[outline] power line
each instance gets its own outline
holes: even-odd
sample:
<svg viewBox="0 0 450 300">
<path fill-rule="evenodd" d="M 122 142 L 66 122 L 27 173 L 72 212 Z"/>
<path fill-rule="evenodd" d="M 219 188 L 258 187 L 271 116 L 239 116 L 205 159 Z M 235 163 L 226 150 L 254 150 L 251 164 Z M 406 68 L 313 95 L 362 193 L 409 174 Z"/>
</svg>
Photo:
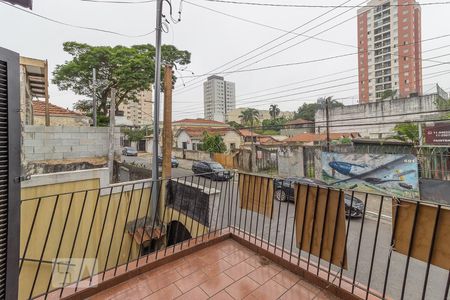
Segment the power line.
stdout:
<svg viewBox="0 0 450 300">
<path fill-rule="evenodd" d="M 346 5 L 342 6 L 332 5 L 320 5 L 298 4 L 285 4 L 271 3 L 249 2 L 238 1 L 224 0 L 204 0 L 202 1 L 213 2 L 228 4 L 241 5 L 256 6 L 275 7 L 298 8 L 350 8 L 371 7 L 375 8 L 381 5 Z M 442 2 L 430 2 L 417 4 L 413 3 L 399 4 L 390 4 L 390 6 L 395 7 L 418 6 L 446 5 L 450 3 L 450 1 L 446 1 Z"/>
<path fill-rule="evenodd" d="M 316 97 L 320 97 L 323 96 L 323 93 L 318 95 L 312 96 L 308 96 L 308 98 L 282 99 L 285 97 L 289 97 L 299 95 L 326 90 L 330 88 L 341 87 L 350 85 L 358 83 L 358 81 L 355 81 L 322 88 L 285 95 L 269 98 L 250 101 L 245 102 L 240 104 L 240 105 L 244 104 L 245 105 L 256 103 L 261 103 L 266 101 L 277 100 L 277 103 L 290 102 L 305 100 Z M 428 74 L 424 79 L 429 79 L 431 78 L 448 74 L 450 71 L 445 69 L 444 71 L 440 71 Z M 348 89 L 330 92 L 327 94 L 332 94 L 336 93 L 350 91 L 355 89 L 353 87 L 352 89 Z M 173 111 L 177 113 L 183 112 L 181 113 L 195 113 L 202 108 L 197 109 L 192 111 Z M 424 69 L 438 66 L 442 66 L 440 64 L 424 67 Z M 316 85 L 323 84 L 327 82 L 323 82 L 321 83 L 317 83 Z M 262 105 L 266 105 L 269 103 L 259 104 Z M 313 100 L 309 102 L 316 102 Z M 435 76 L 429 76 L 433 74 Z M 391 74 L 394 75 L 399 75 L 397 74 Z M 301 88 L 308 87 L 305 86 Z M 280 91 L 281 93 L 285 91 Z M 258 106 L 257 104 L 253 106 Z"/>
<path fill-rule="evenodd" d="M 228 65 L 247 56 L 252 53 L 261 49 L 277 41 L 288 35 L 290 33 L 285 33 L 257 47 L 222 65 L 209 71 L 208 74 L 212 74 L 219 69 Z M 306 22 L 296 27 L 289 32 L 294 32 L 299 29 L 307 25 L 328 14 L 334 11 L 335 7 Z M 352 0 L 348 0 L 344 2 L 341 4 L 343 5 L 351 1 Z M 188 83 L 195 81 L 197 80 L 195 79 L 194 79 L 187 82 Z M 180 92 L 176 92 L 173 94 L 179 94 Z M 199 85 L 197 84 L 192 84 L 191 86 L 195 85 Z M 182 92 L 185 92 L 184 89 Z M 262 54 L 265 52 L 261 53 Z"/>
<path fill-rule="evenodd" d="M 38 14 L 32 11 L 27 10 L 9 3 L 5 2 L 2 0 L 0 0 L 0 3 L 4 4 L 21 11 L 42 19 L 61 25 L 74 28 L 93 31 L 111 34 L 121 36 L 123 37 L 134 38 L 144 37 L 149 35 L 155 32 L 155 30 L 152 31 L 144 34 L 136 35 L 130 35 L 117 32 L 109 30 L 92 27 L 89 27 L 71 24 Z"/>
</svg>

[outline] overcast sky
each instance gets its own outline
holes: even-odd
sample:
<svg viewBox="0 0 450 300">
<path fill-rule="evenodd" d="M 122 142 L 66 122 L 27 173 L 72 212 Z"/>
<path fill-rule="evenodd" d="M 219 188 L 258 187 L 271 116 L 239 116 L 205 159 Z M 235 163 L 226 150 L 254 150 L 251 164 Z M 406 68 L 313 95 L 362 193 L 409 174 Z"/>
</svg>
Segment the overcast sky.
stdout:
<svg viewBox="0 0 450 300">
<path fill-rule="evenodd" d="M 286 33 L 278 30 L 248 23 L 184 2 L 181 23 L 170 25 L 169 32 L 163 34 L 163 43 L 170 44 L 192 53 L 192 62 L 188 69 L 196 74 L 207 74 L 214 69 L 231 71 L 313 60 L 354 53 L 356 44 L 356 17 L 356 9 L 343 8 L 337 9 L 297 30 L 299 34 L 314 35 L 326 29 L 318 38 L 347 45 L 339 45 L 321 40 L 310 39 L 290 34 L 273 42 L 268 43 Z M 345 98 L 344 103 L 348 104 L 357 103 L 357 55 L 311 63 L 224 75 L 227 80 L 236 82 L 237 106 L 267 109 L 270 104 L 278 104 L 282 110 L 295 111 L 302 103 L 314 101 L 320 96 L 333 96 L 337 98 Z M 41 19 L 0 2 L 0 26 L 2 33 L 0 46 L 18 52 L 24 56 L 48 60 L 50 71 L 70 58 L 61 48 L 64 41 L 74 41 L 97 45 L 131 45 L 149 43 L 154 44 L 154 34 L 145 37 L 131 38 L 63 26 Z M 130 35 L 138 35 L 152 31 L 155 26 L 155 3 L 125 4 L 92 3 L 79 0 L 34 0 L 33 12 L 71 24 L 111 30 Z M 209 2 L 202 0 L 189 0 L 194 3 L 234 16 L 289 31 L 330 10 L 330 8 L 285 8 L 242 6 Z M 431 91 L 435 83 L 439 83 L 445 90 L 450 91 L 450 63 L 426 69 L 437 62 L 450 62 L 450 36 L 423 43 L 423 59 L 431 58 L 434 62 L 423 61 L 424 92 Z M 184 72 L 186 87 L 178 80 L 174 94 L 174 118 L 203 117 L 203 88 L 201 84 L 205 77 L 193 78 L 191 72 Z M 428 39 L 450 33 L 447 19 L 450 14 L 450 5 L 422 6 L 422 39 Z M 50 102 L 71 109 L 73 103 L 86 97 L 59 90 L 56 86 L 50 85 Z M 253 0 L 253 2 L 268 3 L 324 4 L 339 5 L 346 0 Z M 258 50 L 224 67 L 219 67 L 257 48 Z M 179 0 L 172 0 L 174 11 L 178 11 Z M 349 5 L 359 5 L 363 1 L 349 1 Z M 169 14 L 168 6 L 164 5 L 165 14 Z M 270 88 L 286 85 L 277 89 Z M 237 66 L 245 59 L 249 60 Z M 289 49 L 273 54 L 289 47 Z"/>
</svg>

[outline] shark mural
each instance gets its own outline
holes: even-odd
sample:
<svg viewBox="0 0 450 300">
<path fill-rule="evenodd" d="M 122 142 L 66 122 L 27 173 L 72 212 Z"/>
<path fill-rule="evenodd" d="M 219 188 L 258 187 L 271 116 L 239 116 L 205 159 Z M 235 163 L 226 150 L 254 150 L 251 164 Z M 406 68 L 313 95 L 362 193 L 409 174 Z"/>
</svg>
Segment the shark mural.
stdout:
<svg viewBox="0 0 450 300">
<path fill-rule="evenodd" d="M 388 154 L 384 155 L 366 154 L 330 153 L 326 152 L 322 152 L 322 180 L 334 187 L 339 188 L 365 192 L 380 193 L 392 196 L 415 199 L 419 199 L 418 163 L 415 155 L 399 154 L 401 155 Z"/>
</svg>

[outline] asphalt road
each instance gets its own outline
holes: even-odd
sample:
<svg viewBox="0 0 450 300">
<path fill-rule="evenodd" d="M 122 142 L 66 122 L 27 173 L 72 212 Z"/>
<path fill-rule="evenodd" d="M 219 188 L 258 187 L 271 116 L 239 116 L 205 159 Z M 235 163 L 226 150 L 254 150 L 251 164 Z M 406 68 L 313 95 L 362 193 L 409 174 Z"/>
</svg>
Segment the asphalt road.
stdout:
<svg viewBox="0 0 450 300">
<path fill-rule="evenodd" d="M 392 226 L 389 218 L 391 207 L 390 199 L 384 199 L 381 216 L 378 221 L 378 213 L 382 197 L 369 197 L 367 208 L 370 212 L 364 218 L 347 220 L 348 235 L 347 242 L 347 255 L 348 269 L 343 271 L 343 278 L 368 286 L 370 273 L 370 288 L 382 293 L 386 281 L 387 265 L 391 255 L 386 288 L 386 296 L 392 299 L 401 299 L 402 288 L 406 266 L 406 256 L 391 250 L 391 244 Z M 292 253 L 298 255 L 298 250 L 295 245 L 294 214 L 295 207 L 293 203 L 282 203 L 275 201 L 272 220 L 262 215 L 238 208 L 238 193 L 237 180 L 228 183 L 211 181 L 206 178 L 195 177 L 190 169 L 178 168 L 172 171 L 173 177 L 187 176 L 187 185 L 192 182 L 201 186 L 205 192 L 210 192 L 210 222 L 212 230 L 226 227 L 230 224 L 263 238 L 284 248 L 289 253 L 292 248 Z M 422 293 L 426 268 L 426 264 L 411 257 L 409 264 L 403 299 L 422 299 Z M 432 266 L 430 270 L 425 299 L 444 299 L 444 294 L 449 272 Z M 137 157 L 126 157 L 143 163 L 150 160 Z M 328 268 L 328 262 L 321 261 L 322 265 Z M 334 284 L 338 283 L 340 278 L 336 278 Z M 302 257 L 307 257 L 307 253 L 302 253 Z M 310 260 L 317 262 L 314 257 Z M 339 270 L 333 266 L 332 270 Z"/>
</svg>

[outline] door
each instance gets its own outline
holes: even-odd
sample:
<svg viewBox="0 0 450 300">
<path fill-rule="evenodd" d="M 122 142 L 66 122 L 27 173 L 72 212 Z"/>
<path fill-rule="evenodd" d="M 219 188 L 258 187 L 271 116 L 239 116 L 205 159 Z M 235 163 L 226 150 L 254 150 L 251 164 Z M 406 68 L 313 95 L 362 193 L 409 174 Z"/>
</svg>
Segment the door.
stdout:
<svg viewBox="0 0 450 300">
<path fill-rule="evenodd" d="M 186 159 L 187 142 L 182 142 L 183 155 L 183 159 Z"/>
<path fill-rule="evenodd" d="M 0 189 L 2 190 L 0 194 L 0 299 L 17 299 L 18 293 L 19 239 L 17 235 L 20 231 L 20 138 L 17 137 L 21 135 L 19 108 L 20 103 L 19 88 L 19 54 L 0 47 L 0 174 Z"/>
</svg>

